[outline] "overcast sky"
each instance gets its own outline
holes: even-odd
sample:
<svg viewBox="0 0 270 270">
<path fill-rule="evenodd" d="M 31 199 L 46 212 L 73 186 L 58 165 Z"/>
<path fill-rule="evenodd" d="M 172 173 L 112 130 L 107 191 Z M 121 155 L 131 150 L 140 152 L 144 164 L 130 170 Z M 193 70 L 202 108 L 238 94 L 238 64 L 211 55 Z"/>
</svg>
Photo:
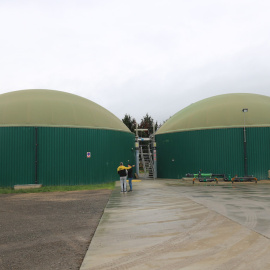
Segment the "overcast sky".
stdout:
<svg viewBox="0 0 270 270">
<path fill-rule="evenodd" d="M 59 90 L 76 94 L 91 100 L 106 108 L 121 119 L 128 113 L 139 121 L 147 112 L 160 123 L 190 104 L 211 96 L 228 93 L 254 93 L 270 95 L 270 0 L 118 0 L 78 0 L 74 1 L 64 0 L 29 1 L 0 0 L 0 93 L 24 89 L 48 89 Z"/>
</svg>

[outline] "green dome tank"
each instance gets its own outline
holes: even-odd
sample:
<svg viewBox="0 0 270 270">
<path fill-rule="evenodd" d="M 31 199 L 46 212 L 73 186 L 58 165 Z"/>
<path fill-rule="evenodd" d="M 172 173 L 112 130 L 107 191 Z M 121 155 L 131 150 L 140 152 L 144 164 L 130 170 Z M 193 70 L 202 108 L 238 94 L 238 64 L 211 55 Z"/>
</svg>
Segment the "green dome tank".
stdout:
<svg viewBox="0 0 270 270">
<path fill-rule="evenodd" d="M 121 162 L 134 164 L 134 155 L 133 151 L 135 136 L 118 118 L 106 109 L 95 103 L 79 96 L 59 91 L 35 89 L 16 91 L 0 95 L 0 186 L 10 186 L 28 184 L 57 185 L 74 185 L 97 184 L 118 180 L 117 168 Z"/>
<path fill-rule="evenodd" d="M 246 161 L 247 174 L 252 175 L 260 179 L 267 179 L 270 168 L 270 97 L 256 94 L 237 93 L 235 94 L 228 94 L 210 97 L 192 104 L 178 112 L 165 122 L 156 133 L 158 166 L 158 177 L 163 178 L 182 178 L 188 173 L 197 173 L 201 169 L 203 173 L 226 174 L 244 176 L 246 169 L 243 168 Z M 244 128 L 245 126 L 247 157 L 244 156 Z M 247 112 L 242 111 L 247 108 Z"/>
</svg>

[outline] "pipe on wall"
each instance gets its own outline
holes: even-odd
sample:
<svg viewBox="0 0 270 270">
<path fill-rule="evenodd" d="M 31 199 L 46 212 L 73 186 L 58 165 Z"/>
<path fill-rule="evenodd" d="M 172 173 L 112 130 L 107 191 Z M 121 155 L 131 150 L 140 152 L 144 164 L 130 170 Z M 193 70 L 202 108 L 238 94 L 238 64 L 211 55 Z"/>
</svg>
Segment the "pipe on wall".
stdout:
<svg viewBox="0 0 270 270">
<path fill-rule="evenodd" d="M 38 129 L 39 128 L 35 127 L 35 184 L 38 184 Z"/>
</svg>

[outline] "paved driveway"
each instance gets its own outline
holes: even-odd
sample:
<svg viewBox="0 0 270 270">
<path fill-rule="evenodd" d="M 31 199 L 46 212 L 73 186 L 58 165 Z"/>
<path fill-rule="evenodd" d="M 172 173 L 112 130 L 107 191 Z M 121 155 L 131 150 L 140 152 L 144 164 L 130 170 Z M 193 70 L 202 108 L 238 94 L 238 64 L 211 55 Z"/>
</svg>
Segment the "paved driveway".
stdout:
<svg viewBox="0 0 270 270">
<path fill-rule="evenodd" d="M 238 184 L 219 186 L 183 187 L 183 191 L 185 192 L 187 197 L 205 206 L 210 209 L 215 211 L 242 225 L 263 235 L 268 238 L 270 238 L 270 185 L 266 184 L 263 185 L 251 183 Z"/>
<path fill-rule="evenodd" d="M 134 193 L 121 194 L 119 188 L 114 190 L 83 262 L 80 270 L 97 269 L 189 269 L 195 270 L 210 269 L 270 269 L 269 211 L 270 203 L 268 197 L 270 185 L 243 184 L 212 186 L 203 185 L 197 186 L 191 186 L 179 185 L 179 180 L 151 180 L 134 183 Z"/>
</svg>

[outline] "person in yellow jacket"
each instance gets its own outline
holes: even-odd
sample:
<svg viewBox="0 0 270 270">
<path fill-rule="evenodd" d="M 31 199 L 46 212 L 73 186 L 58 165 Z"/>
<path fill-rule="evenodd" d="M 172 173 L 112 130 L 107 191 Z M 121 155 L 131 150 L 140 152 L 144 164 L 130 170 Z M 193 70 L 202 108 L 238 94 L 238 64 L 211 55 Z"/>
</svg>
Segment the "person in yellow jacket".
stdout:
<svg viewBox="0 0 270 270">
<path fill-rule="evenodd" d="M 120 177 L 121 192 L 127 192 L 127 185 L 126 181 L 127 177 L 127 170 L 131 167 L 129 166 L 130 167 L 125 167 L 123 164 L 123 162 L 120 162 L 120 166 L 117 169 L 117 171 Z"/>
</svg>

